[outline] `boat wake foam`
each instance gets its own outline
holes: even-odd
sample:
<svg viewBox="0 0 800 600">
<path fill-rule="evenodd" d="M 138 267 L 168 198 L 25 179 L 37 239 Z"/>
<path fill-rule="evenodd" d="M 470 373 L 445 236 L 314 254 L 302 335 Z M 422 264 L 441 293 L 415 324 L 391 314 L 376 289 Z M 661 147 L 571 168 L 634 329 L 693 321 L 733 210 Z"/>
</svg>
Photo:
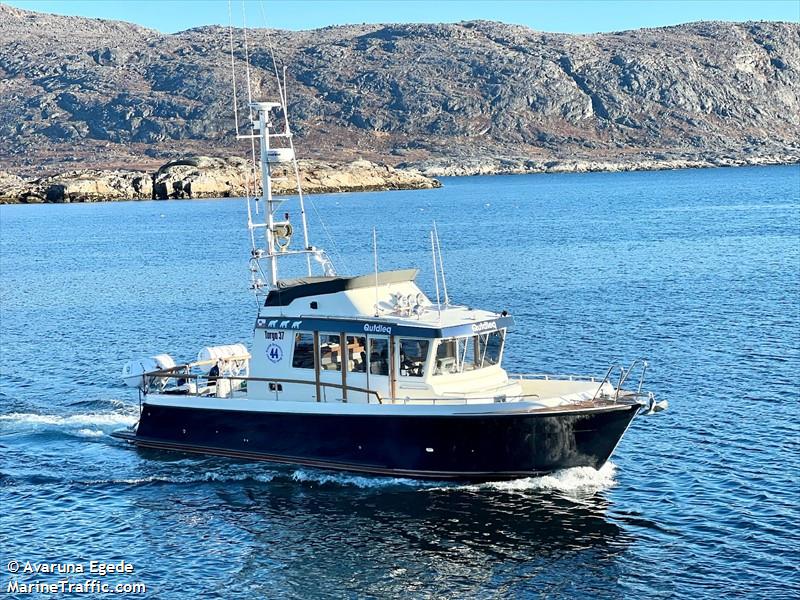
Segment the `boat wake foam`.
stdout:
<svg viewBox="0 0 800 600">
<path fill-rule="evenodd" d="M 480 491 L 488 490 L 512 493 L 525 493 L 533 491 L 554 491 L 577 495 L 592 494 L 612 487 L 617 484 L 614 478 L 616 467 L 608 461 L 600 470 L 589 467 L 577 467 L 558 471 L 550 475 L 517 479 L 506 481 L 495 481 L 473 484 L 461 484 L 406 478 L 400 478 L 340 473 L 301 469 L 294 471 L 291 475 L 291 479 L 298 482 L 358 487 L 363 489 L 374 488 L 404 487 L 432 491 L 450 491 L 457 490 Z"/>
<path fill-rule="evenodd" d="M 80 437 L 93 438 L 98 438 L 107 435 L 107 433 L 99 429 L 95 429 L 83 428 L 76 431 L 76 435 Z"/>
<path fill-rule="evenodd" d="M 292 480 L 305 483 L 315 483 L 321 485 L 331 485 L 350 486 L 365 489 L 370 488 L 403 487 L 422 488 L 431 486 L 431 482 L 413 479 L 349 474 L 300 469 L 295 471 L 291 475 Z"/>
<path fill-rule="evenodd" d="M 69 403 L 68 406 L 87 406 L 91 407 L 96 406 L 100 406 L 120 408 L 128 407 L 131 403 L 124 400 L 113 398 L 102 398 L 98 399 L 89 399 L 77 400 Z"/>
<path fill-rule="evenodd" d="M 119 428 L 133 425 L 138 418 L 134 415 L 115 412 L 113 413 L 91 413 L 62 416 L 31 413 L 12 413 L 5 415 L 0 415 L 0 425 L 4 430 L 19 433 L 31 432 L 36 433 L 53 431 L 86 438 L 100 438 Z"/>
<path fill-rule="evenodd" d="M 532 491 L 554 491 L 569 494 L 581 494 L 592 493 L 613 487 L 616 483 L 614 476 L 616 472 L 616 466 L 608 462 L 598 470 L 591 467 L 576 467 L 557 471 L 552 474 L 539 477 L 532 477 L 506 481 L 498 481 L 458 486 L 458 489 L 466 489 L 475 491 L 488 489 L 497 491 L 513 493 L 524 493 Z"/>
<path fill-rule="evenodd" d="M 262 483 L 270 483 L 277 474 L 272 472 L 262 473 L 248 473 L 228 474 L 213 472 L 206 472 L 201 474 L 171 475 L 152 475 L 147 477 L 94 480 L 80 482 L 87 485 L 126 485 L 135 486 L 151 484 L 188 484 L 216 482 L 220 483 L 243 482 L 251 481 Z"/>
</svg>

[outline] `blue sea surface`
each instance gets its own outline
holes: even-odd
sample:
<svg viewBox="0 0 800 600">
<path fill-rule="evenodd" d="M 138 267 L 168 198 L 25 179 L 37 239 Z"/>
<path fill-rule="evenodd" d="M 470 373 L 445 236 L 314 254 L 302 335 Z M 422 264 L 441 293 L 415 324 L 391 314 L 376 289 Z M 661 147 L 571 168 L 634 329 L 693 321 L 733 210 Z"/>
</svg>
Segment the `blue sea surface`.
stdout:
<svg viewBox="0 0 800 600">
<path fill-rule="evenodd" d="M 517 327 L 509 334 L 505 362 L 510 371 L 603 374 L 608 365 L 648 357 L 648 388 L 671 403 L 668 411 L 636 420 L 609 463 L 602 470 L 574 469 L 537 479 L 470 485 L 384 478 L 133 449 L 107 434 L 137 421 L 136 391 L 123 387 L 118 375 L 126 359 L 166 352 L 187 361 L 203 346 L 250 341 L 257 306 L 248 288 L 249 245 L 244 201 L 216 200 L 0 207 L 0 590 L 12 582 L 82 581 L 95 575 L 9 574 L 8 561 L 76 563 L 128 561 L 135 573 L 102 577 L 102 582 L 146 583 L 148 598 L 297 598 L 338 597 L 492 598 L 563 597 L 634 598 L 800 598 L 800 166 L 605 174 L 539 175 L 447 178 L 439 190 L 329 195 L 310 198 L 312 243 L 327 248 L 341 272 L 372 272 L 372 227 L 377 228 L 380 268 L 421 267 L 420 284 L 433 296 L 429 232 L 434 219 L 440 233 L 449 294 L 455 302 L 513 313 Z"/>
</svg>

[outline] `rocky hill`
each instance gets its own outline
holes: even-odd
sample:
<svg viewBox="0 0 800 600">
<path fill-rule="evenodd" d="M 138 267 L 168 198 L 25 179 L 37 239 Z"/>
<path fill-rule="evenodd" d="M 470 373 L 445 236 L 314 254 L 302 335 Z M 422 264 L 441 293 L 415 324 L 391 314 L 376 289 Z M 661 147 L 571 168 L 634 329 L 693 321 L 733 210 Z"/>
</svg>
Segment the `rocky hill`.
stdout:
<svg viewBox="0 0 800 600">
<path fill-rule="evenodd" d="M 701 22 L 672 27 L 590 35 L 545 34 L 520 26 L 482 21 L 442 25 L 352 25 L 297 32 L 271 31 L 280 64 L 287 65 L 289 106 L 297 134 L 298 153 L 303 157 L 341 162 L 364 158 L 396 165 L 415 166 L 430 174 L 473 172 L 638 168 L 795 161 L 800 158 L 800 25 L 774 22 L 738 23 Z M 168 35 L 127 23 L 32 13 L 0 4 L 0 169 L 32 176 L 63 169 L 121 167 L 146 170 L 188 154 L 244 155 L 250 147 L 233 141 L 228 29 L 205 27 Z M 264 30 L 249 31 L 254 95 L 271 92 L 273 66 Z M 240 93 L 244 85 L 245 52 L 240 32 L 236 32 L 235 51 Z"/>
</svg>

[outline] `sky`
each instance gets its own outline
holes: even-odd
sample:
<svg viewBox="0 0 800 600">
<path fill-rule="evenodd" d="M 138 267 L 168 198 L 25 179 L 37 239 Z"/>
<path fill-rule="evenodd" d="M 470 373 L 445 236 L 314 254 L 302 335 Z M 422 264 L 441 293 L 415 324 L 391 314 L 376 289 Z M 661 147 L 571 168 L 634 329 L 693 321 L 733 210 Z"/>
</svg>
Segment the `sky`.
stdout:
<svg viewBox="0 0 800 600">
<path fill-rule="evenodd" d="M 701 20 L 743 21 L 752 20 L 774 20 L 800 22 L 800 0 L 521 0 L 245 0 L 247 25 L 255 27 L 267 26 L 286 29 L 310 29 L 339 24 L 405 22 L 454 22 L 477 19 L 486 19 L 524 25 L 540 31 L 572 33 L 590 33 L 663 26 Z M 68 15 L 124 20 L 169 33 L 203 25 L 228 24 L 228 0 L 2 0 L 7 4 L 24 9 Z M 243 0 L 231 0 L 234 24 L 241 25 Z"/>
</svg>

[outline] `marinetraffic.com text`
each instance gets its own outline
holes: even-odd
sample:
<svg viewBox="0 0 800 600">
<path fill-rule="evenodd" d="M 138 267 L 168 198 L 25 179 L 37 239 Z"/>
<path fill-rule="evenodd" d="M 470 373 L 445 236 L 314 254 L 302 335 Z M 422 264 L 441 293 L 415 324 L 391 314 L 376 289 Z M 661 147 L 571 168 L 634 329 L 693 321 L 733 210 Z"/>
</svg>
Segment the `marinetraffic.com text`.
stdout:
<svg viewBox="0 0 800 600">
<path fill-rule="evenodd" d="M 2 589 L 8 594 L 146 594 L 147 588 L 145 583 L 128 581 L 135 572 L 134 565 L 125 561 L 109 562 L 92 560 L 87 562 L 42 563 L 30 561 L 11 560 L 5 565 L 9 578 Z"/>
</svg>

